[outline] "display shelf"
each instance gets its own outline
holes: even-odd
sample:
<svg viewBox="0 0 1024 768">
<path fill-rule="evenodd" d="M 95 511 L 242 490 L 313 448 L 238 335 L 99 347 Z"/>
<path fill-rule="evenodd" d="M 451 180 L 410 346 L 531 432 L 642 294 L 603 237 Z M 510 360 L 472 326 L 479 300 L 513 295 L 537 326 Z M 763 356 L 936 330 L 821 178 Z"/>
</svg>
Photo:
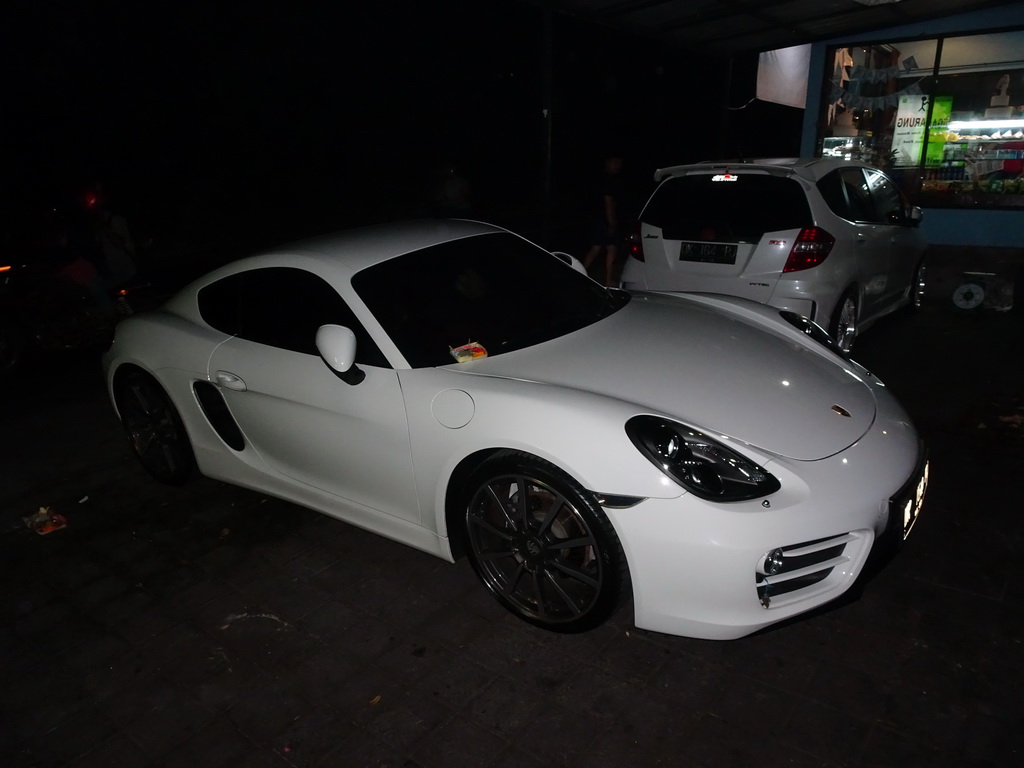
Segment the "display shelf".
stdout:
<svg viewBox="0 0 1024 768">
<path fill-rule="evenodd" d="M 972 119 L 950 121 L 948 125 L 932 127 L 929 138 L 931 142 L 944 141 L 940 162 L 928 164 L 924 170 L 924 181 L 927 188 L 932 181 L 972 183 L 976 194 L 981 185 L 985 186 L 983 194 L 1003 194 L 1004 185 L 1014 189 L 1014 185 L 1004 183 L 1017 180 L 1024 168 L 1024 119 Z"/>
</svg>

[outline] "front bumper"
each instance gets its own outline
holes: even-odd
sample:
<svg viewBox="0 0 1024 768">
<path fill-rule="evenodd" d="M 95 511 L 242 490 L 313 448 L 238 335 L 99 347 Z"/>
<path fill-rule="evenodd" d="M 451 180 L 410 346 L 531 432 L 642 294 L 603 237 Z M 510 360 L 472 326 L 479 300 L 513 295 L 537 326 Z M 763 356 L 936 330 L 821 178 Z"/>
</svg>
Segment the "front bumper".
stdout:
<svg viewBox="0 0 1024 768">
<path fill-rule="evenodd" d="M 734 639 L 814 609 L 839 597 L 856 582 L 880 537 L 903 536 L 907 500 L 914 499 L 914 520 L 926 487 L 924 452 L 913 428 L 895 402 L 887 409 L 883 406 L 874 426 L 858 443 L 832 457 L 815 462 L 775 461 L 765 465 L 782 481 L 782 489 L 768 498 L 733 504 L 714 504 L 688 494 L 672 499 L 648 499 L 628 509 L 606 509 L 625 550 L 633 586 L 636 627 L 670 634 L 710 639 Z"/>
</svg>

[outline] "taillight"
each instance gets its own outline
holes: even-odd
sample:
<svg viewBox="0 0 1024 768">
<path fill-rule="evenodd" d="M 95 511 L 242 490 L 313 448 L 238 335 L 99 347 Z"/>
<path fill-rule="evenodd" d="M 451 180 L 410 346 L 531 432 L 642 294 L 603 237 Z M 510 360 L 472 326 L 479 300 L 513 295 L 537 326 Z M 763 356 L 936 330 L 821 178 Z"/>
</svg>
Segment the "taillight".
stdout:
<svg viewBox="0 0 1024 768">
<path fill-rule="evenodd" d="M 632 231 L 625 239 L 625 243 L 627 254 L 641 262 L 644 262 L 644 255 L 641 236 L 641 226 L 640 222 L 635 222 Z"/>
<path fill-rule="evenodd" d="M 817 227 L 803 228 L 795 240 L 782 272 L 793 272 L 812 268 L 822 263 L 829 254 L 835 243 L 835 238 L 822 228 Z"/>
</svg>

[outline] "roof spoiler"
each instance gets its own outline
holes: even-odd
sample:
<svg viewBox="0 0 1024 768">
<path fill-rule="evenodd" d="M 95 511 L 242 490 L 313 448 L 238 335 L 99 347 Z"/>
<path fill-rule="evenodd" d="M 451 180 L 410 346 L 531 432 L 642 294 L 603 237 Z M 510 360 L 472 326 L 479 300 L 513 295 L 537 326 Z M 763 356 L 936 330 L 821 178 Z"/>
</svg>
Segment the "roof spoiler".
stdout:
<svg viewBox="0 0 1024 768">
<path fill-rule="evenodd" d="M 658 183 L 669 176 L 682 175 L 688 172 L 696 171 L 701 172 L 706 171 L 727 172 L 731 169 L 740 166 L 747 168 L 755 168 L 770 175 L 783 176 L 791 174 L 794 166 L 801 162 L 801 158 L 754 158 L 750 159 L 742 159 L 706 161 L 657 169 L 654 175 L 654 180 Z"/>
</svg>

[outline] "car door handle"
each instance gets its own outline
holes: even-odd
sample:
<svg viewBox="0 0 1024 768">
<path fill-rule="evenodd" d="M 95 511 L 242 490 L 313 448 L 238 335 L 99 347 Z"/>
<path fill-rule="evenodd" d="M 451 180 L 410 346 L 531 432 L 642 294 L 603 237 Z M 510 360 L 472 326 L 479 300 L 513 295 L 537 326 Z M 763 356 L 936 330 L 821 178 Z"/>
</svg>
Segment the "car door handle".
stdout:
<svg viewBox="0 0 1024 768">
<path fill-rule="evenodd" d="M 246 386 L 244 380 L 229 372 L 220 370 L 215 373 L 216 380 L 219 385 L 227 389 L 237 391 L 246 391 Z"/>
</svg>

